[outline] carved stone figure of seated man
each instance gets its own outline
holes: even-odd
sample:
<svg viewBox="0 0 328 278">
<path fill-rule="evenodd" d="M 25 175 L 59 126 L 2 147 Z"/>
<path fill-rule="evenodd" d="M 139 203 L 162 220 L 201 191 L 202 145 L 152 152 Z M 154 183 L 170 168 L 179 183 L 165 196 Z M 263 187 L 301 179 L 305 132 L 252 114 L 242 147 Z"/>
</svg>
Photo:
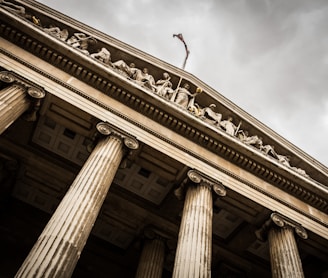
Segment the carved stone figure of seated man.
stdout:
<svg viewBox="0 0 328 278">
<path fill-rule="evenodd" d="M 93 38 L 83 33 L 74 33 L 74 35 L 70 37 L 67 41 L 68 44 L 75 48 L 76 48 L 80 49 L 83 53 L 88 54 L 89 54 L 88 48 L 90 43 L 90 45 L 97 43 L 95 42 L 97 41 Z"/>
<path fill-rule="evenodd" d="M 263 152 L 268 155 L 270 155 L 275 158 L 278 159 L 278 155 L 274 149 L 274 147 L 270 145 L 266 144 L 268 145 L 261 146 L 260 149 Z"/>
<path fill-rule="evenodd" d="M 63 41 L 66 41 L 68 37 L 68 30 L 66 29 L 61 30 L 59 27 L 53 26 L 48 27 L 50 28 L 43 28 L 43 29 L 46 33 L 51 35 Z"/>
<path fill-rule="evenodd" d="M 153 77 L 153 76 L 148 73 L 148 69 L 144 67 L 142 71 L 136 71 L 136 75 L 135 73 L 134 78 L 135 79 L 137 83 L 150 89 L 153 91 L 155 90 L 155 81 Z"/>
<path fill-rule="evenodd" d="M 93 58 L 97 59 L 102 62 L 108 65 L 111 64 L 111 56 L 110 52 L 105 48 L 103 47 L 96 53 L 94 53 L 90 55 Z"/>
<path fill-rule="evenodd" d="M 278 161 L 284 165 L 290 167 L 290 163 L 289 162 L 290 160 L 288 156 L 277 154 Z"/>
<path fill-rule="evenodd" d="M 119 60 L 117 61 L 112 63 L 113 68 L 118 70 L 120 74 L 121 74 L 127 77 L 132 78 L 136 71 L 135 65 L 134 63 L 130 63 L 130 65 L 126 65 L 128 64 L 123 60 Z"/>
<path fill-rule="evenodd" d="M 258 135 L 254 135 L 249 137 L 247 136 L 241 139 L 242 142 L 249 145 L 252 145 L 260 149 L 263 147 L 263 143 L 262 138 L 257 136 Z"/>
<path fill-rule="evenodd" d="M 215 112 L 214 109 L 217 106 L 214 104 L 210 104 L 209 107 L 202 108 L 199 115 L 201 118 L 202 119 L 206 121 L 216 125 L 219 127 L 220 127 L 220 123 L 222 118 L 222 114 L 218 113 Z"/>
</svg>

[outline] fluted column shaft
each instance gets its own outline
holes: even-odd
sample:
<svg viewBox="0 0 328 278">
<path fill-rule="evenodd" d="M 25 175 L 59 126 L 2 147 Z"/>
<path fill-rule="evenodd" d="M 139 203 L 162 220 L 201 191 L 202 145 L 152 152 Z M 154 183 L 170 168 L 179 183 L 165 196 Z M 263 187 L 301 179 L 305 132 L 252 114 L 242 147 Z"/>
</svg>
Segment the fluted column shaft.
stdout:
<svg viewBox="0 0 328 278">
<path fill-rule="evenodd" d="M 304 277 L 301 260 L 299 254 L 294 234 L 294 230 L 293 227 L 287 225 L 282 228 L 274 226 L 269 229 L 268 235 L 270 250 L 270 257 L 272 273 L 272 277 L 275 278 L 289 277 L 298 278 Z"/>
<path fill-rule="evenodd" d="M 165 250 L 165 246 L 163 240 L 159 238 L 149 239 L 145 241 L 139 263 L 136 275 L 136 278 L 158 278 L 162 277 L 163 268 L 164 262 Z"/>
<path fill-rule="evenodd" d="M 47 225 L 16 275 L 16 277 L 70 277 L 75 267 L 103 203 L 122 158 L 123 154 L 123 143 L 121 139 L 115 136 L 110 135 L 99 142 L 84 165 Z"/>
<path fill-rule="evenodd" d="M 213 209 L 211 188 L 207 184 L 201 183 L 197 185 L 193 185 L 188 187 L 185 199 L 183 213 L 180 228 L 176 254 L 173 275 L 172 277 L 179 278 L 188 277 L 211 277 L 212 235 L 212 221 Z"/>
<path fill-rule="evenodd" d="M 13 84 L 5 88 L 0 91 L 0 135 L 19 117 L 29 108 L 30 102 L 26 94 L 26 90 L 22 85 Z"/>
</svg>

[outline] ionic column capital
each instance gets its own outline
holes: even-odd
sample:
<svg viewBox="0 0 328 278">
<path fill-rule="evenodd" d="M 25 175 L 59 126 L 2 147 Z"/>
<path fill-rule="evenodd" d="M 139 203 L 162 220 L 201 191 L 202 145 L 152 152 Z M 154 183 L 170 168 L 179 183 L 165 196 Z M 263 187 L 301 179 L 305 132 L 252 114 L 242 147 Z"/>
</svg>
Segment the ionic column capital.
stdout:
<svg viewBox="0 0 328 278">
<path fill-rule="evenodd" d="M 46 95 L 44 90 L 39 88 L 33 87 L 28 87 L 27 90 L 28 95 L 34 99 L 37 100 L 43 99 L 45 96 Z"/>
<path fill-rule="evenodd" d="M 106 122 L 99 122 L 96 126 L 97 129 L 99 133 L 106 136 L 110 136 L 110 135 L 118 138 L 123 141 L 124 145 L 130 150 L 134 150 L 138 149 L 139 145 L 139 143 L 135 137 L 119 129 L 114 127 L 108 123 Z"/>
<path fill-rule="evenodd" d="M 8 71 L 1 71 L 0 74 L 0 81 L 7 83 L 13 83 L 16 79 L 15 75 L 12 73 Z"/>
<path fill-rule="evenodd" d="M 27 121 L 37 121 L 37 112 L 39 111 L 41 104 L 41 100 L 46 96 L 45 92 L 42 88 L 35 84 L 12 72 L 8 71 L 0 71 L 0 81 L 5 83 L 10 84 L 5 90 L 7 90 L 7 95 L 10 95 L 10 99 L 17 100 L 17 98 L 13 96 L 18 94 L 22 96 L 18 103 L 13 102 L 12 101 L 10 105 L 12 110 L 16 111 L 18 106 L 25 102 L 24 109 L 22 109 L 21 113 L 27 112 L 24 118 Z M 10 100 L 7 99 L 6 103 L 10 103 Z M 16 103 L 16 109 L 14 107 Z"/>
<path fill-rule="evenodd" d="M 198 171 L 196 170 L 192 170 L 188 171 L 187 175 L 191 181 L 197 184 L 204 184 L 210 187 L 217 196 L 224 197 L 226 194 L 226 190 L 222 183 L 211 178 L 206 176 Z"/>
<path fill-rule="evenodd" d="M 45 93 L 44 89 L 33 83 L 20 76 L 13 72 L 9 71 L 0 71 L 0 81 L 4 82 L 9 84 L 12 83 L 16 84 L 24 88 L 28 95 L 34 99 L 38 100 L 43 98 L 45 97 Z"/>
<path fill-rule="evenodd" d="M 181 184 L 174 192 L 175 196 L 179 199 L 183 199 L 185 188 L 185 187 L 188 183 L 190 181 L 195 184 L 200 184 L 204 185 L 208 187 L 219 197 L 224 197 L 226 194 L 226 190 L 223 184 L 219 181 L 217 181 L 211 178 L 196 170 L 193 169 L 188 171 L 187 176 L 187 177 Z"/>
<path fill-rule="evenodd" d="M 287 217 L 283 215 L 276 212 L 275 212 L 271 214 L 269 219 L 264 223 L 262 227 L 255 232 L 256 235 L 259 240 L 265 241 L 267 238 L 267 234 L 269 230 L 270 229 L 274 227 L 286 228 L 288 227 L 292 228 L 297 235 L 301 238 L 303 239 L 307 239 L 308 235 L 306 231 L 302 225 Z"/>
</svg>

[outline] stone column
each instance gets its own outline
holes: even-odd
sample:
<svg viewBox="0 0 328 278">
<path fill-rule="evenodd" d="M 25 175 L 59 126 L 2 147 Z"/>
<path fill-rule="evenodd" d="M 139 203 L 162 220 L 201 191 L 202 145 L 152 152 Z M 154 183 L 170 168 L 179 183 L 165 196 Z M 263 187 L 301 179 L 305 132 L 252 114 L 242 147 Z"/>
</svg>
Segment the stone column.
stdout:
<svg viewBox="0 0 328 278">
<path fill-rule="evenodd" d="M 304 277 L 301 260 L 299 254 L 294 234 L 294 232 L 303 239 L 307 239 L 307 234 L 304 228 L 300 225 L 292 220 L 277 213 L 272 213 L 270 218 L 257 233 L 258 237 L 263 240 L 268 237 L 269 242 L 272 277 L 275 278 L 290 277 L 299 278 Z"/>
<path fill-rule="evenodd" d="M 48 223 L 24 262 L 15 277 L 58 277 L 62 278 L 71 276 L 103 203 L 124 154 L 124 145 L 132 150 L 138 148 L 138 142 L 134 139 L 114 130 L 106 123 L 99 123 L 97 126 L 98 131 L 106 136 L 100 140 L 92 152 Z"/>
<path fill-rule="evenodd" d="M 144 234 L 145 234 L 143 249 L 140 257 L 138 266 L 135 278 L 158 278 L 162 277 L 163 268 L 164 264 L 165 252 L 165 238 L 164 238 L 152 229 L 147 229 Z"/>
<path fill-rule="evenodd" d="M 217 183 L 203 176 L 199 173 L 193 170 L 188 172 L 188 176 L 192 183 L 189 183 L 187 189 L 184 204 L 183 212 L 180 227 L 176 254 L 173 273 L 173 277 L 177 278 L 192 277 L 211 277 L 212 236 L 212 224 L 213 206 L 212 189 L 220 196 L 225 196 L 226 192 L 221 183 Z"/>
<path fill-rule="evenodd" d="M 11 124 L 25 112 L 29 109 L 32 103 L 33 103 L 36 108 L 40 105 L 40 101 L 45 95 L 44 91 L 35 87 L 29 85 L 22 81 L 15 75 L 9 72 L 3 71 L 0 74 L 0 81 L 7 83 L 12 83 L 7 87 L 0 91 L 0 134 L 4 132 Z M 35 114 L 34 112 L 33 117 L 29 120 L 35 120 Z M 32 101 L 33 98 L 36 101 Z"/>
</svg>

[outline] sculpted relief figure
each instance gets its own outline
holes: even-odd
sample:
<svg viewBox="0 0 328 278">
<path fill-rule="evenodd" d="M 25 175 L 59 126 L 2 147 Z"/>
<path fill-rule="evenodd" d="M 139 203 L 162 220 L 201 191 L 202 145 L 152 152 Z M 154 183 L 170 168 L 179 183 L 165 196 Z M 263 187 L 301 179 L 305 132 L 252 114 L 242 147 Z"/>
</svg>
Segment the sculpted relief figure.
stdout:
<svg viewBox="0 0 328 278">
<path fill-rule="evenodd" d="M 267 155 L 269 155 L 277 159 L 278 159 L 278 155 L 274 149 L 274 147 L 270 145 L 266 144 L 268 145 L 261 146 L 260 149 L 261 151 Z"/>
<path fill-rule="evenodd" d="M 248 145 L 252 145 L 260 149 L 263 147 L 263 143 L 262 138 L 257 136 L 258 135 L 248 136 L 248 131 L 241 131 L 239 135 L 239 139 L 244 143 Z"/>
<path fill-rule="evenodd" d="M 172 97 L 174 98 L 173 101 L 177 104 L 181 106 L 186 109 L 187 109 L 189 102 L 189 98 L 192 97 L 193 97 L 193 95 L 189 90 L 190 87 L 188 83 L 186 83 L 181 87 L 177 88 L 175 93 L 175 99 L 173 95 Z"/>
<path fill-rule="evenodd" d="M 4 0 L 0 0 L 0 4 L 1 6 L 9 11 L 25 17 L 26 14 L 25 9 L 23 6 L 16 5 L 10 2 Z"/>
<path fill-rule="evenodd" d="M 109 51 L 105 48 L 103 47 L 96 53 L 94 53 L 90 55 L 91 57 L 96 59 L 105 64 L 110 65 L 111 63 L 111 55 Z"/>
<path fill-rule="evenodd" d="M 290 162 L 290 158 L 288 156 L 284 155 L 277 154 L 277 157 L 278 161 L 284 165 L 289 167 L 298 173 L 306 177 L 310 177 L 309 176 L 306 172 L 306 171 L 300 168 L 295 167 L 291 167 Z"/>
<path fill-rule="evenodd" d="M 160 96 L 164 97 L 167 99 L 171 99 L 172 95 L 173 95 L 174 91 L 172 88 L 172 84 L 170 80 L 171 78 L 167 72 L 164 72 L 163 75 L 163 79 L 159 79 L 155 84 L 155 93 Z"/>
<path fill-rule="evenodd" d="M 306 171 L 300 168 L 295 167 L 291 167 L 293 170 L 302 175 L 306 177 L 310 177 L 309 176 L 306 172 Z"/>
<path fill-rule="evenodd" d="M 222 118 L 222 114 L 216 112 L 213 110 L 217 107 L 216 106 L 215 104 L 210 104 L 209 107 L 202 108 L 200 111 L 200 115 L 199 116 L 205 121 L 213 124 L 218 127 L 220 127 L 220 123 Z"/>
<path fill-rule="evenodd" d="M 228 117 L 228 119 L 226 120 L 224 120 L 220 122 L 220 126 L 226 131 L 226 133 L 232 136 L 236 136 L 235 135 L 237 128 L 237 127 L 233 122 L 232 123 L 233 119 L 232 117 Z"/>
<path fill-rule="evenodd" d="M 40 19 L 37 18 L 33 15 L 27 14 L 25 8 L 25 7 L 18 5 L 12 3 L 4 0 L 0 0 L 0 6 L 1 6 L 7 10 L 18 15 L 30 20 L 36 25 L 42 26 L 41 25 Z"/>
<path fill-rule="evenodd" d="M 301 175 L 308 177 L 304 170 L 296 167 L 291 167 L 289 157 L 284 155 L 277 154 L 273 146 L 269 145 L 263 145 L 262 138 L 256 135 L 249 136 L 247 131 L 239 130 L 240 124 L 237 127 L 233 122 L 232 116 L 226 120 L 222 120 L 222 114 L 215 112 L 216 105 L 211 103 L 208 107 L 202 108 L 195 102 L 195 96 L 203 91 L 198 87 L 195 93 L 190 93 L 190 84 L 184 83 L 182 87 L 178 87 L 175 91 L 172 88 L 171 76 L 166 72 L 163 73 L 163 78 L 155 82 L 154 77 L 148 73 L 147 67 L 142 70 L 136 67 L 134 63 L 127 64 L 124 60 L 119 60 L 113 63 L 111 61 L 111 53 L 107 48 L 103 47 L 97 51 L 89 56 L 105 64 L 110 66 L 124 76 L 133 80 L 142 86 L 149 89 L 156 94 L 179 105 L 204 121 L 212 124 L 218 128 L 222 128 L 226 133 L 237 138 L 243 143 L 256 147 L 259 151 L 276 159 L 282 164 L 289 167 Z M 95 39 L 83 33 L 76 33 L 68 39 L 68 33 L 67 29 L 61 29 L 55 26 L 51 26 L 48 28 L 42 28 L 45 32 L 61 40 L 66 42 L 73 47 L 79 49 L 84 53 L 89 55 L 88 49 L 89 45 L 98 43 Z M 24 17 L 32 19 L 33 23 L 37 24 L 38 20 L 25 14 L 25 8 L 11 3 L 4 0 L 0 0 L 0 5 L 8 10 Z"/>
<path fill-rule="evenodd" d="M 257 135 L 252 136 L 248 136 L 248 132 L 246 131 L 241 130 L 237 132 L 237 136 L 240 140 L 246 144 L 251 145 L 252 145 L 257 148 L 262 152 L 267 155 L 269 155 L 274 158 L 276 159 L 282 164 L 288 167 L 289 167 L 300 174 L 304 176 L 309 177 L 305 171 L 303 169 L 295 167 L 291 167 L 290 162 L 290 160 L 288 156 L 278 154 L 275 150 L 274 148 L 275 147 L 268 144 L 264 145 L 263 144 L 262 138 L 257 136 Z"/>
<path fill-rule="evenodd" d="M 67 41 L 68 44 L 75 48 L 76 48 L 80 49 L 83 53 L 88 54 L 89 54 L 88 48 L 90 44 L 91 45 L 96 44 L 96 40 L 90 36 L 85 35 L 87 34 L 81 33 L 74 33 L 74 35 L 70 37 Z"/>
<path fill-rule="evenodd" d="M 201 92 L 202 94 L 202 89 L 198 87 L 197 87 L 196 91 L 192 96 L 189 102 L 187 107 L 188 111 L 189 111 L 196 116 L 199 116 L 201 112 L 201 110 L 200 106 L 196 103 L 195 104 L 195 99 L 196 95 L 200 94 Z"/>
<path fill-rule="evenodd" d="M 68 37 L 69 34 L 67 29 L 62 29 L 62 31 L 59 27 L 53 26 L 52 26 L 48 28 L 43 28 L 44 31 L 49 34 L 63 41 L 66 41 Z"/>
<path fill-rule="evenodd" d="M 289 162 L 290 160 L 288 156 L 277 154 L 278 161 L 284 165 L 290 167 L 290 163 Z"/>
<path fill-rule="evenodd" d="M 143 68 L 142 72 L 141 70 L 136 71 L 136 72 L 133 76 L 135 81 L 139 84 L 153 91 L 155 90 L 155 81 L 153 76 L 148 73 L 148 68 Z"/>
<path fill-rule="evenodd" d="M 237 137 L 240 141 L 245 142 L 243 141 L 247 140 L 248 136 L 248 131 L 240 130 L 239 130 L 236 135 L 237 135 Z"/>
<path fill-rule="evenodd" d="M 190 87 L 190 86 L 188 83 L 184 83 L 183 87 L 179 87 L 177 88 L 172 96 L 171 101 L 175 102 L 175 103 L 184 108 L 187 109 L 189 108 L 190 111 L 194 110 L 194 108 L 197 109 L 197 107 L 194 107 L 194 99 L 198 92 L 194 93 L 194 94 L 189 91 Z"/>
<path fill-rule="evenodd" d="M 130 65 L 126 65 L 128 64 L 123 60 L 119 60 L 113 63 L 112 64 L 113 68 L 117 70 L 118 70 L 118 72 L 126 77 L 132 78 L 136 71 L 135 69 L 135 65 L 134 63 L 130 63 Z"/>
</svg>

